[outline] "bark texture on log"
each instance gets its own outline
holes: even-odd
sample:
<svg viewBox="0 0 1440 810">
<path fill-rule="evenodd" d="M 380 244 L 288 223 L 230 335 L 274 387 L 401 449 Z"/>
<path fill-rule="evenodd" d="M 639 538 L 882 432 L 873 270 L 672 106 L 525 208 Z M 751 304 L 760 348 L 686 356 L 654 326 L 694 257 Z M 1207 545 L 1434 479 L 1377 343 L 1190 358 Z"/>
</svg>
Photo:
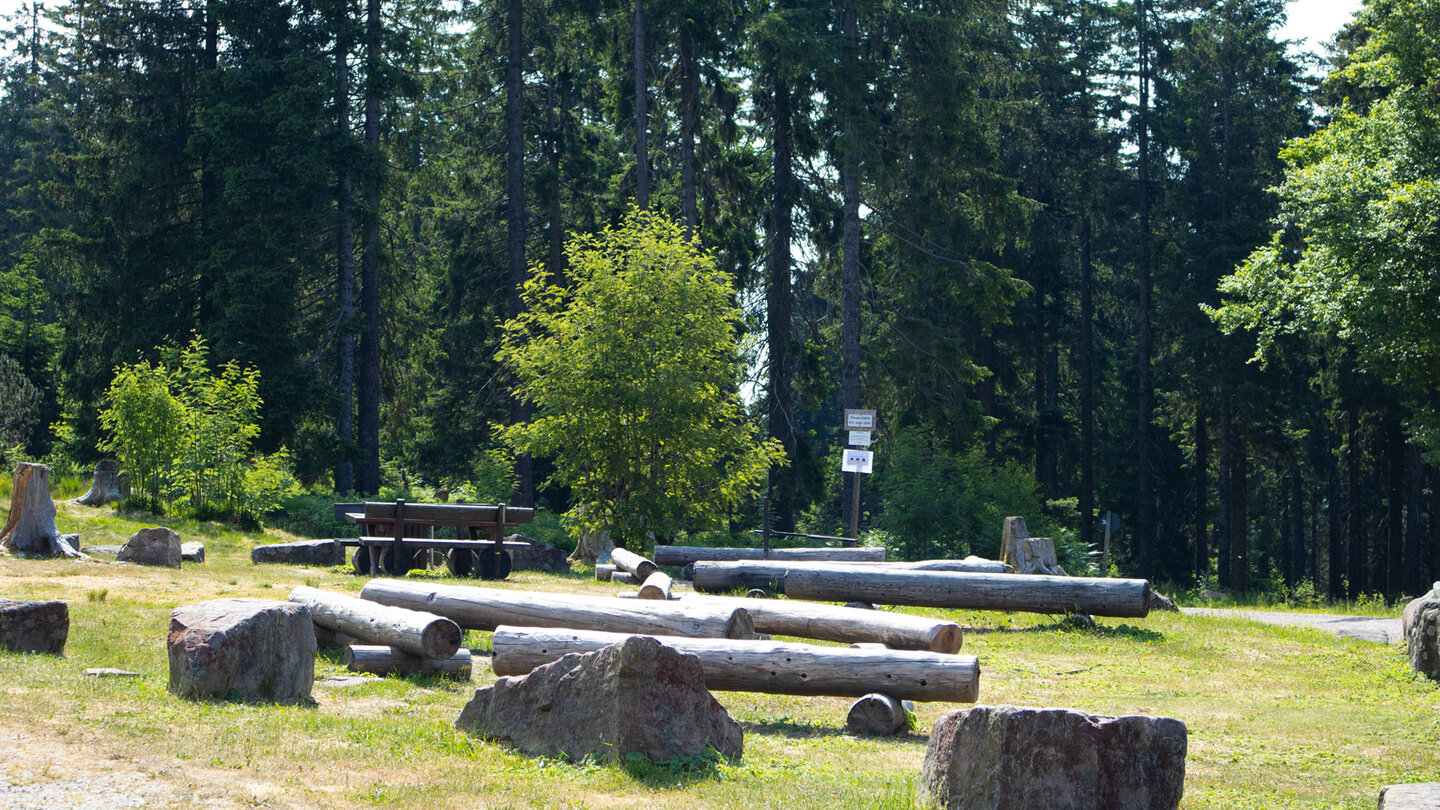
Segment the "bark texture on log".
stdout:
<svg viewBox="0 0 1440 810">
<path fill-rule="evenodd" d="M 657 570 L 656 563 L 640 555 L 623 548 L 614 548 L 611 553 L 611 561 L 617 566 L 618 570 L 630 573 L 636 582 L 643 582 Z"/>
<path fill-rule="evenodd" d="M 637 598 L 648 600 L 669 600 L 670 596 L 672 581 L 670 576 L 658 571 L 649 575 L 640 587 Z"/>
<path fill-rule="evenodd" d="M 762 548 L 705 547 L 656 545 L 654 552 L 654 560 L 658 565 L 681 567 L 697 561 L 737 561 L 742 560 L 883 562 L 886 558 L 885 548 L 772 548 L 767 558 Z"/>
<path fill-rule="evenodd" d="M 613 564 L 600 563 L 595 565 L 595 577 L 597 581 L 610 581 L 617 567 Z"/>
<path fill-rule="evenodd" d="M 343 662 L 350 671 L 381 675 L 400 674 L 437 675 L 469 680 L 472 673 L 472 655 L 470 650 L 462 648 L 446 659 L 435 659 L 416 656 L 395 647 L 383 645 L 352 645 L 346 648 L 343 654 Z"/>
<path fill-rule="evenodd" d="M 791 570 L 785 582 L 790 597 L 823 601 L 861 600 L 875 604 L 904 605 L 1059 614 L 1082 613 L 1097 616 L 1135 618 L 1147 616 L 1151 601 L 1148 581 L 1136 579 L 1058 577 L 1038 575 L 961 573 L 893 570 L 865 572 L 812 570 Z"/>
<path fill-rule="evenodd" d="M 773 593 L 786 593 L 787 574 L 794 570 L 848 571 L 863 576 L 868 572 L 885 571 L 947 571 L 973 573 L 1006 573 L 1007 567 L 1001 562 L 972 557 L 962 560 L 931 560 L 915 562 L 885 562 L 881 563 L 805 561 L 700 561 L 690 565 L 690 577 L 697 592 L 724 593 L 740 589 L 760 589 Z"/>
<path fill-rule="evenodd" d="M 877 691 L 903 700 L 973 702 L 978 698 L 980 670 L 975 656 L 943 655 L 923 652 L 827 647 L 768 641 L 682 638 L 655 636 L 664 645 L 699 657 L 708 689 L 779 694 L 857 697 Z M 568 654 L 590 652 L 624 640 L 626 635 L 591 631 L 502 626 L 495 631 L 492 641 L 492 666 L 497 675 L 520 675 Z"/>
<path fill-rule="evenodd" d="M 453 657 L 461 644 L 462 632 L 454 621 L 434 614 L 400 607 L 391 607 L 351 596 L 333 593 L 305 586 L 298 586 L 289 594 L 289 601 L 308 606 L 314 622 L 363 641 L 396 647 L 409 654 L 429 659 L 444 660 Z"/>
<path fill-rule="evenodd" d="M 76 549 L 56 528 L 55 520 L 56 508 L 49 491 L 50 470 L 47 465 L 23 462 L 14 469 L 10 510 L 6 524 L 0 531 L 0 545 L 14 552 L 81 559 L 92 559 Z"/>
<path fill-rule="evenodd" d="M 755 637 L 754 625 L 749 613 L 742 608 L 696 602 L 687 604 L 682 600 L 626 600 L 555 593 L 492 589 L 391 580 L 371 580 L 362 591 L 361 598 L 392 606 L 432 612 L 451 619 L 465 629 L 492 630 L 502 624 L 545 627 L 566 627 L 627 633 L 743 639 Z"/>
<path fill-rule="evenodd" d="M 910 713 L 904 702 L 889 695 L 880 693 L 871 693 L 858 699 L 848 710 L 846 725 L 848 730 L 856 734 L 876 736 L 893 736 L 908 728 Z"/>
<path fill-rule="evenodd" d="M 959 625 L 950 621 L 892 612 L 829 605 L 792 599 L 761 599 L 698 595 L 687 595 L 680 601 L 701 600 L 744 607 L 750 614 L 757 632 L 846 643 L 872 642 L 894 649 L 919 650 L 948 654 L 958 653 L 962 645 L 963 633 Z"/>
<path fill-rule="evenodd" d="M 639 584 L 639 581 L 633 575 L 628 572 L 617 570 L 610 574 L 608 581 L 614 584 Z"/>
</svg>

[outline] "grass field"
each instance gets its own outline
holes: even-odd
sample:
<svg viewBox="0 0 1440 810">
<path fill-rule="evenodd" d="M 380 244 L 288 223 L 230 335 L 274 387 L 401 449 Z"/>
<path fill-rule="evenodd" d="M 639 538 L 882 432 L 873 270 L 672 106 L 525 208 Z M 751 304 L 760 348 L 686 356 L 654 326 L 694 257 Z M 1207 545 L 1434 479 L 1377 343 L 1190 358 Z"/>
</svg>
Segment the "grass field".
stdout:
<svg viewBox="0 0 1440 810">
<path fill-rule="evenodd" d="M 0 654 L 0 786 L 72 781 L 78 772 L 123 773 L 149 785 L 145 806 L 498 808 L 507 807 L 909 807 L 931 724 L 958 704 L 918 704 L 918 731 L 890 741 L 856 738 L 843 730 L 849 700 L 721 693 L 716 696 L 745 729 L 744 759 L 668 766 L 578 764 L 533 759 L 458 733 L 451 726 L 475 688 L 494 679 L 479 657 L 473 683 L 390 677 L 348 687 L 316 686 L 313 708 L 180 700 L 167 693 L 166 626 L 175 605 L 222 597 L 284 598 L 298 584 L 355 593 L 364 582 L 346 570 L 252 565 L 250 547 L 291 537 L 237 532 L 221 525 L 161 521 L 188 539 L 205 542 L 208 562 L 179 570 L 0 557 L 0 597 L 69 601 L 73 621 L 65 657 Z M 1315 631 L 1159 613 L 1142 620 L 1102 620 L 1098 631 L 1061 630 L 1050 616 L 934 610 L 966 627 L 964 652 L 980 656 L 982 703 L 1069 707 L 1096 714 L 1154 714 L 1180 718 L 1189 728 L 1185 808 L 1372 808 L 1383 784 L 1440 780 L 1440 702 L 1435 685 L 1409 672 L 1402 649 L 1340 639 Z M 62 502 L 57 522 L 62 532 L 79 532 L 84 545 L 118 544 L 149 521 Z M 621 590 L 581 572 L 568 576 L 516 573 L 502 587 L 607 593 Z M 136 679 L 100 679 L 81 674 L 89 667 L 116 667 L 142 673 Z M 345 673 L 335 656 L 317 662 L 316 680 Z M 471 632 L 466 642 L 478 650 L 488 648 L 488 634 Z"/>
</svg>

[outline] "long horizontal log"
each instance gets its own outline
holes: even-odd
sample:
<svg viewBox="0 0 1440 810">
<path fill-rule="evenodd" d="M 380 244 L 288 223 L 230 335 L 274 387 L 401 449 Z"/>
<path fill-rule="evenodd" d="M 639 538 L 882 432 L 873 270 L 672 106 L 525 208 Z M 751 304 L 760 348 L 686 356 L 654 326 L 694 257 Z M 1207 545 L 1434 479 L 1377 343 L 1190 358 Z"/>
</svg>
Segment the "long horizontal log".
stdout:
<svg viewBox="0 0 1440 810">
<path fill-rule="evenodd" d="M 702 561 L 694 563 L 691 576 L 697 591 L 715 593 L 724 593 L 740 589 L 758 588 L 774 593 L 788 593 L 786 588 L 787 574 L 793 570 L 818 570 L 864 572 L 896 570 L 940 570 L 982 573 L 1004 573 L 1004 563 L 972 557 L 964 560 L 934 560 L 915 562 L 850 562 L 745 560 L 741 561 Z"/>
<path fill-rule="evenodd" d="M 616 547 L 611 553 L 611 561 L 620 570 L 631 574 L 635 582 L 643 583 L 648 576 L 656 571 L 657 567 L 656 563 L 640 555 L 625 549 Z"/>
<path fill-rule="evenodd" d="M 654 560 L 658 565 L 681 567 L 697 561 L 729 561 L 752 560 L 787 561 L 837 561 L 882 562 L 887 556 L 884 548 L 771 548 L 768 558 L 762 548 L 705 547 L 655 545 Z"/>
<path fill-rule="evenodd" d="M 685 596 L 682 600 L 698 600 L 742 606 L 749 612 L 757 632 L 846 643 L 872 642 L 894 649 L 917 650 L 948 654 L 958 653 L 962 645 L 963 631 L 955 622 L 905 614 L 830 605 L 793 599 L 746 599 L 695 594 Z"/>
<path fill-rule="evenodd" d="M 465 629 L 492 630 L 503 624 L 526 626 L 573 628 L 627 633 L 726 638 L 752 638 L 756 632 L 750 614 L 742 608 L 718 604 L 688 603 L 678 600 L 622 600 L 611 597 L 496 589 L 383 579 L 375 579 L 365 585 L 361 598 L 387 605 L 429 611 L 449 618 Z"/>
<path fill-rule="evenodd" d="M 855 697 L 879 691 L 897 698 L 924 701 L 974 702 L 978 697 L 980 671 L 976 657 L 911 651 L 858 649 L 758 641 L 656 637 L 667 646 L 699 657 L 707 689 L 716 690 Z M 492 640 L 492 666 L 497 675 L 521 675 L 567 654 L 590 652 L 625 639 L 625 634 L 505 626 L 497 629 Z"/>
<path fill-rule="evenodd" d="M 387 606 L 351 596 L 329 592 L 306 586 L 298 586 L 289 594 L 289 601 L 308 606 L 314 622 L 365 642 L 396 647 L 410 654 L 431 659 L 447 659 L 456 654 L 462 639 L 461 629 L 453 620 L 410 606 Z"/>
<path fill-rule="evenodd" d="M 381 675 L 398 674 L 440 675 L 466 680 L 472 675 L 472 655 L 470 650 L 462 648 L 448 659 L 438 660 L 415 656 L 393 647 L 380 645 L 351 645 L 343 652 L 343 662 L 350 671 Z"/>
<path fill-rule="evenodd" d="M 1050 614 L 1073 613 L 1117 617 L 1145 617 L 1149 611 L 1150 589 L 1148 581 L 1137 579 L 1063 577 L 1059 576 L 892 570 L 865 571 L 802 569 L 791 569 L 785 580 L 786 593 L 793 598 L 827 601 L 859 600 L 876 604 L 1030 612 Z"/>
</svg>

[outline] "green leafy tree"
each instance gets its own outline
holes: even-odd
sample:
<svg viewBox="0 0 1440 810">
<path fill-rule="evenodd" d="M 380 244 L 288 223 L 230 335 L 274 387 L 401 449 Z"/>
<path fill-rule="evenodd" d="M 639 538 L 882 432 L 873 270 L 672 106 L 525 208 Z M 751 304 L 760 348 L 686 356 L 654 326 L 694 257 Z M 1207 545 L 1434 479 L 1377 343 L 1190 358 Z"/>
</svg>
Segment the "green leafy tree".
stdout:
<svg viewBox="0 0 1440 810">
<path fill-rule="evenodd" d="M 168 375 L 164 366 L 140 361 L 119 368 L 104 396 L 104 405 L 99 414 L 102 427 L 109 436 L 101 445 L 102 450 L 113 454 L 130 473 L 132 481 L 156 503 L 167 494 L 172 467 L 183 443 L 185 407 L 171 392 Z"/>
<path fill-rule="evenodd" d="M 740 313 L 731 302 L 733 291 L 725 275 L 715 270 L 713 258 L 684 236 L 681 226 L 653 213 L 634 211 L 618 226 L 590 236 L 574 236 L 566 246 L 569 286 L 559 287 L 556 276 L 537 264 L 524 290 L 525 312 L 506 324 L 501 356 L 519 379 L 518 394 L 533 407 L 533 422 L 508 427 L 504 435 L 518 452 L 555 456 L 555 478 L 571 487 L 579 505 L 570 515 L 580 528 L 605 528 L 631 548 L 674 537 L 679 530 L 713 528 L 749 497 L 781 452 L 777 441 L 758 441 L 735 393 L 741 368 L 736 338 Z"/>
</svg>

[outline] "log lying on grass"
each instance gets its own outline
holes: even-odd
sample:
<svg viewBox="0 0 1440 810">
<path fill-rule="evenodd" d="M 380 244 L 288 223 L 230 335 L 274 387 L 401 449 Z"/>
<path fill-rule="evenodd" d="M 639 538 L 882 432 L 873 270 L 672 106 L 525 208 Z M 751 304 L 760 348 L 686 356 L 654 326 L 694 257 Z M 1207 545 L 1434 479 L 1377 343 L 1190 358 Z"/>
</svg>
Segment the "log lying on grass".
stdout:
<svg viewBox="0 0 1440 810">
<path fill-rule="evenodd" d="M 539 627 L 565 627 L 626 633 L 742 639 L 755 637 L 753 621 L 745 609 L 721 604 L 673 600 L 622 600 L 609 597 L 494 589 L 395 580 L 377 579 L 366 584 L 361 595 L 364 599 L 392 606 L 427 611 L 449 618 L 465 629 L 492 630 L 503 624 Z"/>
<path fill-rule="evenodd" d="M 610 581 L 616 570 L 616 566 L 612 564 L 602 563 L 595 564 L 595 579 L 598 581 Z"/>
<path fill-rule="evenodd" d="M 922 701 L 974 702 L 978 699 L 979 667 L 976 657 L 911 651 L 860 649 L 758 641 L 655 637 L 665 645 L 697 656 L 701 661 L 706 687 L 713 690 L 744 691 L 779 694 L 857 697 L 876 691 L 898 698 Z M 625 639 L 623 634 L 506 626 L 496 629 L 492 641 L 492 666 L 497 675 L 521 675 L 567 654 L 593 651 Z"/>
<path fill-rule="evenodd" d="M 1135 618 L 1146 616 L 1151 602 L 1149 582 L 1138 579 L 1064 577 L 1035 575 L 887 570 L 868 571 L 801 569 L 792 568 L 785 579 L 786 593 L 793 598 L 827 601 L 861 600 L 875 604 L 904 605 L 1058 614 L 1079 613 L 1100 616 Z"/>
<path fill-rule="evenodd" d="M 423 611 L 382 605 L 375 602 L 298 585 L 289 595 L 289 601 L 309 607 L 313 622 L 366 642 L 393 646 L 409 654 L 429 659 L 444 660 L 455 655 L 461 643 L 462 634 L 458 625 L 450 619 Z"/>
<path fill-rule="evenodd" d="M 467 680 L 472 676 L 472 656 L 470 650 L 461 648 L 448 658 L 439 660 L 415 656 L 391 646 L 377 645 L 351 645 L 343 652 L 343 662 L 350 671 L 381 675 L 398 674 L 438 675 Z"/>
<path fill-rule="evenodd" d="M 874 571 L 925 571 L 930 570 L 975 573 L 1005 573 L 1005 565 L 997 561 L 972 557 L 962 560 L 931 560 L 915 562 L 874 563 L 801 561 L 791 562 L 762 560 L 756 561 L 702 561 L 692 564 L 690 576 L 698 592 L 723 593 L 739 589 L 759 588 L 774 593 L 786 593 L 786 578 L 789 571 L 796 570 L 852 571 L 861 574 Z"/>
<path fill-rule="evenodd" d="M 658 565 L 681 567 L 697 561 L 729 561 L 752 560 L 787 561 L 832 561 L 883 562 L 886 558 L 885 548 L 771 548 L 768 558 L 762 548 L 705 547 L 655 545 L 654 560 Z"/>
<path fill-rule="evenodd" d="M 697 600 L 742 606 L 749 612 L 757 632 L 846 643 L 877 643 L 893 649 L 918 650 L 954 655 L 961 648 L 963 636 L 960 626 L 951 621 L 877 610 L 868 610 L 789 599 L 747 599 L 701 595 L 686 595 L 681 601 Z"/>
<path fill-rule="evenodd" d="M 856 734 L 883 736 L 892 736 L 907 728 L 909 724 L 910 713 L 904 702 L 886 694 L 872 693 L 859 698 L 849 709 L 846 723 L 847 729 Z"/>
<path fill-rule="evenodd" d="M 657 571 L 645 579 L 638 592 L 637 598 L 645 600 L 669 600 L 672 583 L 671 577 L 662 572 Z"/>
<path fill-rule="evenodd" d="M 630 573 L 636 583 L 642 583 L 657 570 L 657 565 L 650 560 L 640 555 L 625 549 L 616 547 L 611 553 L 611 562 L 621 571 Z"/>
</svg>

